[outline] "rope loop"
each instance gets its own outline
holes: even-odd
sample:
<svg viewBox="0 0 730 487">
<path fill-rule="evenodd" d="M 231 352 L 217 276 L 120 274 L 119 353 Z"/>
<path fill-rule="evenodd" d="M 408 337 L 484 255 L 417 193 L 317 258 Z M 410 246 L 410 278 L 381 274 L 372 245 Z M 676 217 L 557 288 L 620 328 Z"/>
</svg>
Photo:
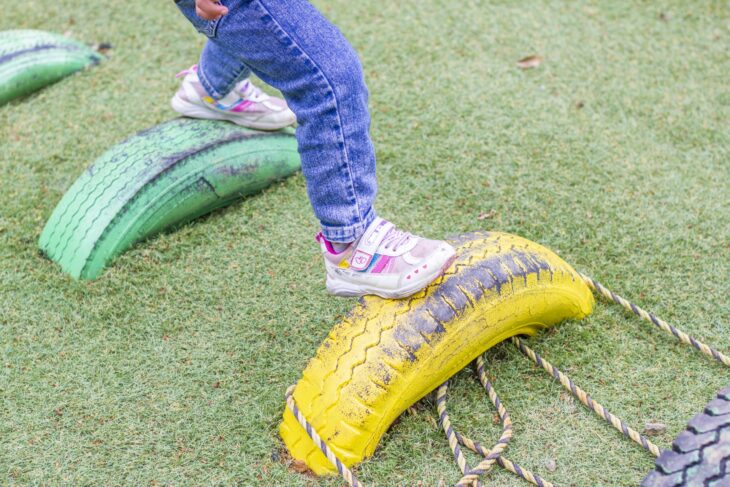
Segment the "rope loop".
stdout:
<svg viewBox="0 0 730 487">
<path fill-rule="evenodd" d="M 287 406 L 299 423 L 305 430 L 312 441 L 319 447 L 322 452 L 330 462 L 331 464 L 335 466 L 340 474 L 351 487 L 365 487 L 358 480 L 352 471 L 334 454 L 331 449 L 307 420 L 303 415 L 297 406 L 293 398 L 293 393 L 296 385 L 291 385 L 287 390 L 285 394 Z"/>
</svg>

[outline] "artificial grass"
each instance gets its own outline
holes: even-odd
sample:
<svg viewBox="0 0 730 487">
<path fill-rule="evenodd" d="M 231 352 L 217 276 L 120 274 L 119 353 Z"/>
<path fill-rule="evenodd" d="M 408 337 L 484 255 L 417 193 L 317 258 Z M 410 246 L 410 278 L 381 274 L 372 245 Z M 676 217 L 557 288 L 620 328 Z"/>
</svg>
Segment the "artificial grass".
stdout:
<svg viewBox="0 0 730 487">
<path fill-rule="evenodd" d="M 70 33 L 83 42 L 112 42 L 111 58 L 99 66 L 0 109 L 0 434 L 0 482 L 9 484 L 164 485 L 342 485 L 338 478 L 315 480 L 288 469 L 277 432 L 285 388 L 294 381 L 327 332 L 353 302 L 326 296 L 318 251 L 311 239 L 316 228 L 300 176 L 172 233 L 142 243 L 123 256 L 96 282 L 74 282 L 37 253 L 37 240 L 44 223 L 65 190 L 96 156 L 129 134 L 173 117 L 167 102 L 177 86 L 172 74 L 194 62 L 203 41 L 171 3 L 32 1 L 4 4 L 0 28 L 35 28 Z M 483 228 L 517 233 L 549 246 L 578 268 L 696 336 L 727 352 L 730 281 L 730 93 L 727 86 L 730 9 L 726 2 L 517 2 L 349 2 L 341 0 L 315 2 L 345 33 L 361 55 L 371 92 L 372 132 L 379 156 L 379 212 L 417 233 L 438 237 Z M 528 341 L 618 416 L 641 430 L 646 421 L 660 421 L 669 427 L 654 440 L 663 448 L 728 380 L 730 372 L 608 304 L 599 304 L 593 316 Z M 507 456 L 560 485 L 636 485 L 653 466 L 653 459 L 580 406 L 507 344 L 489 352 L 490 374 L 516 425 Z M 374 457 L 357 468 L 362 481 L 377 485 L 450 484 L 459 476 L 435 418 L 434 402 L 426 399 L 388 433 Z M 491 410 L 471 371 L 457 375 L 450 401 L 454 426 L 487 443 L 499 436 Z M 527 485 L 499 468 L 487 478 L 487 485 Z M 514 63 L 530 53 L 545 56 L 540 68 L 521 72 Z"/>
</svg>

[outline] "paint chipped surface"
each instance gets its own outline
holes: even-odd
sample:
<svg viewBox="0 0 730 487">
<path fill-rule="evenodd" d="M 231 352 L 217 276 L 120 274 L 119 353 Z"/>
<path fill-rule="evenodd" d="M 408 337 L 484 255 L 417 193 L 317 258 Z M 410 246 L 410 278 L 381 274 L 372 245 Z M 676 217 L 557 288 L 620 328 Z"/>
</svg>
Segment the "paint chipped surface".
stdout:
<svg viewBox="0 0 730 487">
<path fill-rule="evenodd" d="M 409 318 L 410 326 L 399 327 L 394 337 L 412 356 L 424 344 L 428 344 L 431 340 L 446 332 L 446 323 L 457 319 L 464 314 L 473 303 L 480 300 L 486 293 L 493 292 L 499 295 L 516 280 L 522 280 L 526 285 L 529 274 L 539 280 L 542 273 L 552 274 L 552 269 L 549 263 L 535 252 L 520 250 L 513 250 L 505 254 L 496 254 L 468 265 L 464 264 L 465 257 L 458 258 L 454 265 L 456 271 L 438 284 L 428 296 L 423 304 Z"/>
</svg>

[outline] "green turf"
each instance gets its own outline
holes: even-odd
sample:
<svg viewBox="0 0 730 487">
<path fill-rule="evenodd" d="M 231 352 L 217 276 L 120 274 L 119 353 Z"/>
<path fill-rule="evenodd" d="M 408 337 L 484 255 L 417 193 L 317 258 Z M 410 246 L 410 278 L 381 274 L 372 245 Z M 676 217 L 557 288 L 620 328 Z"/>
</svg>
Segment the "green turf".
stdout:
<svg viewBox="0 0 730 487">
<path fill-rule="evenodd" d="M 37 241 L 46 218 L 80 172 L 109 147 L 134 132 L 173 117 L 167 102 L 177 86 L 173 74 L 194 61 L 203 41 L 169 2 L 130 1 L 93 3 L 67 0 L 4 3 L 0 28 L 34 28 L 66 32 L 85 42 L 110 41 L 114 46 L 107 61 L 0 111 L 0 484 L 169 485 L 341 485 L 340 479 L 314 480 L 289 471 L 281 459 L 277 430 L 286 387 L 294 382 L 326 333 L 353 302 L 326 296 L 303 179 L 299 175 L 239 204 L 136 247 L 119 258 L 97 282 L 75 282 L 38 254 Z M 453 2 L 430 0 L 391 2 L 316 1 L 359 50 L 371 92 L 374 138 L 379 156 L 379 212 L 417 232 L 438 237 L 481 228 L 514 232 L 548 245 L 580 269 L 702 339 L 729 351 L 730 235 L 730 93 L 729 88 L 730 8 L 725 1 L 603 2 Z M 719 387 L 730 384 L 730 372 L 610 306 L 601 304 L 587 321 L 567 323 L 528 342 L 631 425 L 641 429 L 647 420 L 669 426 L 655 441 L 664 448 Z M 559 386 L 504 344 L 489 353 L 490 373 L 515 423 L 515 437 L 506 455 L 560 485 L 635 485 L 654 464 L 651 458 L 563 394 Z M 375 456 L 357 469 L 363 481 L 378 485 L 451 484 L 459 477 L 446 443 L 434 422 L 434 402 L 426 400 L 388 432 Z M 492 413 L 471 372 L 457 376 L 451 403 L 453 424 L 487 443 L 499 436 Z M 518 70 L 515 61 L 529 54 L 543 55 L 544 64 L 531 72 Z M 488 485 L 527 485 L 499 470 L 490 476 Z M 553 458 L 558 468 L 550 473 L 545 464 Z M 477 219 L 494 209 L 493 218 Z"/>
</svg>

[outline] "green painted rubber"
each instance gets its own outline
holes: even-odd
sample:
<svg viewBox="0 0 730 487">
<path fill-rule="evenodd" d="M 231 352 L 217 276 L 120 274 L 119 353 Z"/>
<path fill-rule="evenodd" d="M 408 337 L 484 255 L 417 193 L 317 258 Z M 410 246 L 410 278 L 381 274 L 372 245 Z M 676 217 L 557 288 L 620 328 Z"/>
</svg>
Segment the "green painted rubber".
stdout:
<svg viewBox="0 0 730 487">
<path fill-rule="evenodd" d="M 103 57 L 92 49 L 81 43 L 57 34 L 34 30 L 11 30 L 0 32 L 0 105 L 38 90 L 90 65 L 99 63 Z"/>
<path fill-rule="evenodd" d="M 255 193 L 275 181 L 293 174 L 301 167 L 295 139 L 291 131 L 261 132 L 242 128 L 231 123 L 179 118 L 141 132 L 113 147 L 96 160 L 77 180 L 63 197 L 46 224 L 39 241 L 40 249 L 74 278 L 91 279 L 98 277 L 112 259 L 140 240 L 226 205 L 241 197 Z"/>
</svg>

